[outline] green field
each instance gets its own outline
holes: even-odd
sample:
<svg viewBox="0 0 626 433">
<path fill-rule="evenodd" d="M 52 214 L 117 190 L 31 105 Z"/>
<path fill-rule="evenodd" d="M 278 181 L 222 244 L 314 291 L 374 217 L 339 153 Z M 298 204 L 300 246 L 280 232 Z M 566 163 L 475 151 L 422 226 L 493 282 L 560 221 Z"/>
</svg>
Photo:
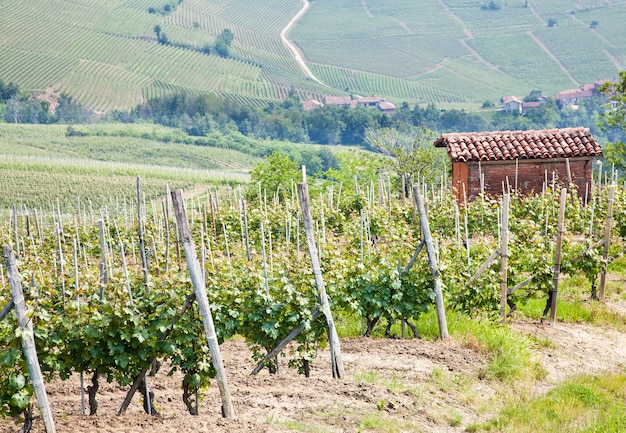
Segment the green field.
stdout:
<svg viewBox="0 0 626 433">
<path fill-rule="evenodd" d="M 299 0 L 184 0 L 171 14 L 151 13 L 147 10 L 164 6 L 155 0 L 0 0 L 0 80 L 17 83 L 25 91 L 50 89 L 65 93 L 99 112 L 131 108 L 149 98 L 179 92 L 195 94 L 215 93 L 239 103 L 260 107 L 269 102 L 281 100 L 294 88 L 303 99 L 331 94 L 381 95 L 395 102 L 434 103 L 444 106 L 478 107 L 485 100 L 497 101 L 504 94 L 525 95 L 537 88 L 547 95 L 599 79 L 611 79 L 626 66 L 626 0 L 568 2 L 564 0 L 497 0 L 498 10 L 484 9 L 488 1 L 448 0 L 436 2 L 409 0 L 321 0 L 310 2 L 310 8 L 287 35 L 300 49 L 311 70 L 324 86 L 306 76 L 280 38 L 280 33 L 305 3 Z M 228 58 L 204 54 L 182 46 L 201 48 L 212 44 L 226 27 L 235 35 Z M 154 29 L 157 24 L 177 47 L 158 44 Z"/>
<path fill-rule="evenodd" d="M 249 179 L 248 170 L 261 159 L 233 150 L 168 142 L 129 136 L 147 134 L 174 134 L 175 130 L 156 125 L 134 125 L 100 124 L 80 127 L 100 136 L 66 136 L 67 125 L 18 125 L 0 124 L 0 207 L 5 209 L 14 205 L 48 209 L 59 200 L 62 206 L 73 206 L 79 197 L 98 206 L 115 204 L 136 194 L 136 177 L 140 176 L 144 192 L 148 198 L 164 194 L 166 184 L 173 188 L 209 187 L 226 183 L 243 183 Z"/>
</svg>

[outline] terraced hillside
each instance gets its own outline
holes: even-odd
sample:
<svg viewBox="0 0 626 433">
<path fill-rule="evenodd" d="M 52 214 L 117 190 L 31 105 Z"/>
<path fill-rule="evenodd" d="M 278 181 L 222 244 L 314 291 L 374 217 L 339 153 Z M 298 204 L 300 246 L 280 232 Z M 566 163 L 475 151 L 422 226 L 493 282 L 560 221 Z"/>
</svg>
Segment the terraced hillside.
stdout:
<svg viewBox="0 0 626 433">
<path fill-rule="evenodd" d="M 0 79 L 30 90 L 55 89 L 99 111 L 130 108 L 148 98 L 179 91 L 195 94 L 213 92 L 242 103 L 257 106 L 282 99 L 294 88 L 304 98 L 335 94 L 382 95 L 395 102 L 451 104 L 474 107 L 486 100 L 496 101 L 504 94 L 524 95 L 537 88 L 548 94 L 600 79 L 612 78 L 626 66 L 626 33 L 622 30 L 626 17 L 626 0 L 585 0 L 574 3 L 563 0 L 498 0 L 494 1 L 442 0 L 435 2 L 407 0 L 243 0 L 130 0 L 0 0 Z M 214 46 L 217 36 L 227 27 L 234 35 L 228 58 L 202 53 L 201 48 Z M 285 34 L 295 42 L 299 53 L 290 52 L 279 35 L 306 4 L 308 9 Z M 155 26 L 168 36 L 169 44 L 158 44 Z M 303 59 L 315 77 L 308 77 L 297 60 Z"/>
<path fill-rule="evenodd" d="M 547 95 L 597 80 L 615 78 L 618 71 L 626 68 L 626 34 L 623 30 L 626 19 L 626 1 L 587 0 L 574 2 L 558 0 L 503 0 L 489 1 L 451 0 L 428 1 L 420 0 L 337 0 L 331 1 L 315 1 L 290 35 L 305 53 L 312 69 L 330 85 L 355 92 L 378 93 L 394 98 L 420 99 L 444 102 L 496 100 L 507 94 L 527 95 L 532 89 L 540 89 Z"/>
</svg>

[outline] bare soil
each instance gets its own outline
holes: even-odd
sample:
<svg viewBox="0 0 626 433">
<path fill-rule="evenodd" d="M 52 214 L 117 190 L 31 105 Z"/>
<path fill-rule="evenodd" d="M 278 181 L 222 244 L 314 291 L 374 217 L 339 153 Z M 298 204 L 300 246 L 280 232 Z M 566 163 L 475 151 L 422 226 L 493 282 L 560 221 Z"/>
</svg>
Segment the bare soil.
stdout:
<svg viewBox="0 0 626 433">
<path fill-rule="evenodd" d="M 312 366 L 310 379 L 300 375 L 281 361 L 279 375 L 270 375 L 265 369 L 256 376 L 249 376 L 254 366 L 247 344 L 239 340 L 226 341 L 221 347 L 236 415 L 235 421 L 221 418 L 219 389 L 215 383 L 205 393 L 198 416 L 189 415 L 182 401 L 181 378 L 177 373 L 167 377 L 165 367 L 154 377 L 149 378 L 149 383 L 156 395 L 155 404 L 162 416 L 156 417 L 144 414 L 140 394 L 136 395 L 126 414 L 115 416 L 128 389 L 102 382 L 98 394 L 98 414 L 92 417 L 81 415 L 80 381 L 77 376 L 65 382 L 57 380 L 47 384 L 57 432 L 156 433 L 193 432 L 283 432 L 292 430 L 315 432 L 394 431 L 429 432 L 461 432 L 470 424 L 486 420 L 496 414 L 503 384 L 493 379 L 480 379 L 480 372 L 488 363 L 487 355 L 474 345 L 453 340 L 431 342 L 423 340 L 350 338 L 340 340 L 346 373 L 344 379 L 332 379 L 328 350 L 321 350 Z M 557 324 L 553 327 L 526 319 L 513 319 L 508 326 L 534 337 L 536 357 L 548 374 L 533 386 L 533 392 L 543 393 L 564 379 L 578 373 L 592 373 L 623 366 L 626 358 L 626 333 L 579 324 Z M 22 428 L 9 420 L 0 421 L 0 432 L 19 432 Z M 45 431 L 37 413 L 32 431 L 38 433 Z M 609 304 L 615 311 L 624 314 L 626 303 Z"/>
</svg>

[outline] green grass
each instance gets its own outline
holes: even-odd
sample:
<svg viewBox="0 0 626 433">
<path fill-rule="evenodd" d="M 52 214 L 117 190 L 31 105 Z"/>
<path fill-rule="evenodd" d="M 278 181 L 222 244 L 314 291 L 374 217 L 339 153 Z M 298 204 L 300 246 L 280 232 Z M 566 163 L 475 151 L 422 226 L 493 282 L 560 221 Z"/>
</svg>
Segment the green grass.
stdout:
<svg viewBox="0 0 626 433">
<path fill-rule="evenodd" d="M 488 356 L 489 362 L 479 375 L 485 378 L 491 378 L 507 382 L 522 380 L 531 380 L 543 377 L 545 373 L 539 364 L 532 358 L 531 349 L 533 343 L 529 338 L 514 331 L 505 325 L 499 325 L 487 320 L 473 319 L 468 316 L 448 311 L 447 316 L 448 331 L 450 336 L 464 345 Z M 423 338 L 434 339 L 439 338 L 439 331 L 435 312 L 429 312 L 416 323 L 418 331 Z"/>
<path fill-rule="evenodd" d="M 527 400 L 523 398 L 513 399 L 507 403 L 499 415 L 487 423 L 468 427 L 467 431 L 477 432 L 484 431 L 512 432 L 519 433 L 542 431 L 560 433 L 585 433 L 589 432 L 620 433 L 626 430 L 626 374 L 626 370 L 602 373 L 598 376 L 582 375 L 569 379 L 550 391 L 546 395 Z"/>
</svg>

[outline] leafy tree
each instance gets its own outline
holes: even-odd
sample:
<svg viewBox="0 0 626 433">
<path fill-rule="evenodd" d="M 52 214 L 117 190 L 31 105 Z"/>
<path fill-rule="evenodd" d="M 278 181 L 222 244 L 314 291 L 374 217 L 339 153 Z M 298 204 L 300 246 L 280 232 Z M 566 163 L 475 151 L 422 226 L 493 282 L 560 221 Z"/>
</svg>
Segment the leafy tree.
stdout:
<svg viewBox="0 0 626 433">
<path fill-rule="evenodd" d="M 386 161 L 381 155 L 356 149 L 341 151 L 335 153 L 337 163 L 337 167 L 330 167 L 324 174 L 324 178 L 341 184 L 344 190 L 349 191 L 354 191 L 355 187 L 355 181 L 362 185 L 366 185 L 377 181 L 379 175 L 384 169 Z"/>
<path fill-rule="evenodd" d="M 551 28 L 556 26 L 557 24 L 557 20 L 553 18 L 550 18 L 548 21 L 547 25 Z"/>
<path fill-rule="evenodd" d="M 234 39 L 234 35 L 232 31 L 230 30 L 231 29 L 225 28 L 218 37 L 220 39 L 228 46 L 230 47 L 231 44 Z"/>
<path fill-rule="evenodd" d="M 15 96 L 19 94 L 19 88 L 16 84 L 12 82 L 5 84 L 4 81 L 0 80 L 0 101 L 6 101 Z"/>
<path fill-rule="evenodd" d="M 599 123 L 600 127 L 604 130 L 616 129 L 626 133 L 626 71 L 619 72 L 619 81 L 616 83 L 607 82 L 601 87 L 600 91 L 609 97 L 610 109 L 604 111 Z M 612 142 L 607 143 L 604 151 L 606 159 L 615 164 L 616 168 L 626 170 L 626 145 L 623 133 L 620 138 Z"/>
<path fill-rule="evenodd" d="M 491 1 L 487 4 L 483 4 L 481 7 L 481 9 L 486 10 L 500 10 L 501 6 L 497 2 L 493 1 Z"/>
<path fill-rule="evenodd" d="M 227 58 L 229 55 L 229 49 L 228 45 L 221 39 L 219 37 L 216 41 L 214 48 L 215 53 L 219 55 L 220 57 Z"/>
<path fill-rule="evenodd" d="M 590 28 L 594 29 L 595 28 L 599 25 L 598 21 L 594 20 L 595 21 L 591 21 L 590 26 Z"/>
<path fill-rule="evenodd" d="M 390 158 L 390 166 L 393 172 L 398 176 L 403 195 L 406 196 L 412 184 L 423 179 L 433 182 L 438 181 L 445 163 L 445 153 L 433 146 L 434 132 L 420 128 L 413 128 L 409 130 L 402 130 L 395 128 L 381 128 L 379 129 L 368 129 L 366 133 L 366 140 L 371 146 Z"/>
<path fill-rule="evenodd" d="M 300 173 L 298 164 L 288 156 L 280 152 L 274 152 L 262 162 L 256 165 L 251 172 L 251 181 L 248 193 L 249 197 L 254 197 L 258 192 L 259 184 L 261 189 L 267 191 L 267 194 L 272 196 L 276 194 L 283 199 L 291 190 L 292 182 L 300 182 Z"/>
</svg>

